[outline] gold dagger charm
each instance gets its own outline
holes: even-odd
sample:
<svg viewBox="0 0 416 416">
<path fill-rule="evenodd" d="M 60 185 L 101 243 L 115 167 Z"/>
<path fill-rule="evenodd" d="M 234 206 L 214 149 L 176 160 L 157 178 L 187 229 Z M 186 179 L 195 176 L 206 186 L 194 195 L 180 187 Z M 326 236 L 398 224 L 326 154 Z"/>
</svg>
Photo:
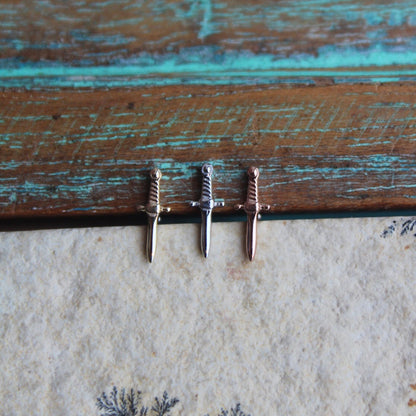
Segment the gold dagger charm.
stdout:
<svg viewBox="0 0 416 416">
<path fill-rule="evenodd" d="M 246 244 L 246 249 L 249 260 L 252 261 L 255 257 L 257 241 L 257 222 L 260 212 L 270 210 L 270 205 L 264 204 L 260 204 L 258 201 L 258 185 L 259 169 L 255 167 L 250 167 L 248 170 L 248 188 L 246 201 L 242 206 L 241 204 L 235 205 L 235 209 L 239 210 L 243 208 L 247 215 Z"/>
<path fill-rule="evenodd" d="M 157 238 L 157 225 L 160 220 L 160 213 L 165 212 L 169 212 L 171 208 L 165 207 L 161 207 L 159 200 L 160 189 L 159 188 L 159 183 L 162 175 L 160 169 L 155 168 L 150 171 L 150 181 L 151 179 L 148 201 L 147 205 L 141 205 L 137 207 L 138 211 L 142 211 L 146 212 L 148 220 L 147 233 L 146 249 L 148 261 L 152 262 L 155 255 Z"/>
</svg>

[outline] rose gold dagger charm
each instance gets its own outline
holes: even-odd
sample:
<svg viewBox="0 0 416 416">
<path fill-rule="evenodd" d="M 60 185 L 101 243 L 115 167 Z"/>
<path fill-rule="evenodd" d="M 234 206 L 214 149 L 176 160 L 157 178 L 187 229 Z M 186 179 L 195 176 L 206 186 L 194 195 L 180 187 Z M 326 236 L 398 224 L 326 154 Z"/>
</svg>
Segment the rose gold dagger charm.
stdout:
<svg viewBox="0 0 416 416">
<path fill-rule="evenodd" d="M 254 259 L 256 251 L 257 237 L 257 222 L 260 212 L 263 211 L 270 210 L 270 205 L 262 204 L 258 203 L 258 185 L 259 169 L 255 167 L 250 167 L 248 170 L 248 188 L 246 201 L 242 206 L 241 204 L 235 205 L 235 209 L 239 210 L 243 208 L 247 215 L 246 244 L 247 255 L 250 261 Z"/>
<path fill-rule="evenodd" d="M 160 213 L 165 212 L 169 212 L 171 208 L 161 207 L 159 200 L 159 183 L 162 175 L 160 169 L 155 168 L 150 171 L 150 181 L 151 179 L 148 201 L 147 205 L 141 205 L 137 207 L 138 211 L 142 211 L 146 212 L 148 220 L 147 234 L 146 249 L 148 261 L 152 262 L 155 255 L 157 238 L 157 224 L 160 220 Z"/>
</svg>

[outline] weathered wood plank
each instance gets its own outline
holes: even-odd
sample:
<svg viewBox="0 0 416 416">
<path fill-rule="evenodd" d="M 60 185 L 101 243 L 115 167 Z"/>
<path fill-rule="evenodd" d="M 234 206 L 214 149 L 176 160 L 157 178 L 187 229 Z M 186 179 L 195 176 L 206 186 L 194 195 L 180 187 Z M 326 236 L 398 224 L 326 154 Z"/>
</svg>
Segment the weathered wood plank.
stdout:
<svg viewBox="0 0 416 416">
<path fill-rule="evenodd" d="M 266 77 L 272 82 L 289 70 L 288 77 L 304 76 L 309 79 L 310 75 L 302 70 L 320 69 L 316 75 L 333 76 L 324 69 L 345 68 L 344 74 L 354 68 L 373 68 L 369 73 L 364 70 L 354 75 L 377 79 L 374 69 L 384 69 L 384 75 L 397 80 L 416 75 L 414 40 L 416 32 L 416 10 L 414 0 L 399 0 L 393 3 L 349 0 L 337 1 L 320 0 L 312 1 L 234 1 L 188 0 L 179 2 L 172 0 L 145 1 L 123 0 L 63 2 L 59 0 L 26 3 L 10 0 L 3 0 L 0 9 L 0 86 L 6 87 L 89 86 L 114 86 L 165 85 L 187 83 L 214 83 L 245 82 L 238 78 L 244 75 L 251 80 Z"/>
<path fill-rule="evenodd" d="M 269 0 L 260 2 L 253 0 L 235 1 L 187 0 L 179 2 L 174 0 L 142 1 L 128 0 L 80 0 L 70 3 L 54 0 L 27 3 L 13 0 L 2 0 L 0 34 L 2 54 L 4 58 L 35 62 L 39 61 L 70 62 L 74 64 L 105 65 L 113 63 L 118 59 L 127 59 L 145 53 L 149 55 L 170 53 L 179 54 L 190 48 L 212 45 L 211 55 L 200 57 L 208 60 L 218 58 L 225 52 L 236 51 L 250 51 L 254 54 L 271 54 L 279 58 L 303 54 L 317 57 L 327 48 L 341 47 L 348 51 L 378 48 L 382 55 L 384 46 L 390 50 L 399 47 L 403 50 L 412 50 L 416 21 L 415 3 L 411 0 L 399 0 L 395 2 L 379 2 L 350 0 L 336 1 L 321 0 L 313 1 L 279 1 Z M 344 55 L 344 66 L 349 66 L 350 58 Z M 377 62 L 383 61 L 384 57 L 379 55 Z M 192 53 L 202 53 L 203 49 Z"/>
<path fill-rule="evenodd" d="M 150 75 L 143 73 L 142 68 L 137 66 L 122 67 L 95 67 L 65 68 L 57 67 L 49 68 L 46 76 L 44 69 L 31 67 L 15 70 L 0 71 L 0 89 L 15 88 L 37 90 L 56 90 L 60 88 L 85 89 L 85 88 L 94 89 L 130 88 L 160 86 L 185 85 L 213 86 L 240 85 L 283 85 L 290 84 L 307 86 L 312 85 L 352 84 L 368 83 L 367 84 L 416 82 L 416 70 L 407 67 L 367 68 L 357 68 L 322 70 L 323 69 L 257 71 L 241 70 L 223 70 L 202 66 L 200 71 L 194 72 L 163 73 L 156 75 Z M 145 72 L 150 68 L 144 68 Z"/>
<path fill-rule="evenodd" d="M 0 94 L 0 218 L 108 214 L 127 215 L 135 213 L 135 206 L 147 198 L 147 172 L 155 164 L 163 170 L 162 200 L 173 208 L 174 215 L 195 212 L 187 203 L 199 197 L 199 169 L 202 162 L 211 161 L 216 168 L 215 185 L 216 197 L 225 199 L 227 203 L 218 213 L 231 214 L 233 205 L 245 198 L 245 170 L 253 164 L 261 169 L 260 188 L 262 201 L 272 204 L 273 213 L 395 209 L 414 209 L 416 205 L 416 186 L 414 176 L 416 168 L 416 106 L 414 101 L 416 84 L 394 84 L 381 85 L 263 86 L 190 86 L 155 87 L 101 91 L 85 90 L 29 91 L 5 90 Z"/>
<path fill-rule="evenodd" d="M 0 9 L 0 99 L 0 218 L 97 215 L 131 215 L 147 195 L 146 172 L 156 164 L 164 171 L 163 197 L 178 215 L 193 212 L 186 202 L 199 197 L 199 165 L 208 160 L 216 166 L 216 194 L 229 203 L 220 213 L 231 214 L 233 204 L 245 197 L 245 169 L 253 163 L 262 169 L 262 198 L 273 205 L 273 213 L 395 209 L 414 209 L 416 193 L 413 181 L 415 148 L 414 97 L 416 86 L 416 53 L 414 49 L 416 14 L 414 1 L 381 2 L 333 1 L 191 1 L 160 0 L 152 2 L 79 0 L 69 3 L 53 0 L 32 3 L 4 0 Z"/>
</svg>

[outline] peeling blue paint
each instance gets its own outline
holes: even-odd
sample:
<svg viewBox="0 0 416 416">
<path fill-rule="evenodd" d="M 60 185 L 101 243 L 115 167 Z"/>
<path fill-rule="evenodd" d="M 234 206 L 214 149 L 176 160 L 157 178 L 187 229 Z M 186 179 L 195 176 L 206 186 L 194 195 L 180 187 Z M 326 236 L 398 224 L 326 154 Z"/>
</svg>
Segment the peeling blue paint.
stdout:
<svg viewBox="0 0 416 416">
<path fill-rule="evenodd" d="M 316 78 L 325 77 L 330 77 L 335 84 L 365 83 L 378 84 L 376 83 L 416 82 L 416 76 L 415 71 L 397 71 L 398 76 L 388 76 L 381 70 L 379 74 L 375 71 L 369 71 L 368 74 L 362 73 L 360 77 L 343 75 L 339 77 L 337 73 L 328 71 L 321 71 L 320 73 L 305 71 L 292 72 L 288 74 L 284 71 L 276 71 L 274 75 L 265 74 L 263 77 L 250 75 L 242 76 L 216 77 L 211 74 L 200 74 L 199 78 L 190 77 L 172 78 L 157 78 L 153 79 L 141 78 L 97 78 L 93 77 L 61 78 L 48 77 L 30 78 L 2 78 L 0 75 L 0 87 L 7 88 L 23 88 L 36 90 L 43 88 L 75 88 L 79 89 L 104 88 L 123 88 L 157 86 L 192 85 L 221 86 L 226 85 L 270 85 L 285 84 L 316 85 Z M 309 72 L 308 77 L 301 75 Z"/>
<path fill-rule="evenodd" d="M 142 48 L 158 52 L 131 53 L 128 45 L 137 40 L 134 29 L 131 36 L 119 34 L 121 25 L 136 28 L 146 20 L 146 15 L 138 13 L 142 3 L 106 1 L 93 3 L 96 9 L 109 6 L 128 7 L 132 12 L 131 18 L 98 22 L 97 31 L 84 29 L 70 31 L 64 42 L 46 42 L 2 36 L 0 48 L 12 50 L 11 58 L 0 60 L 0 86 L 29 88 L 101 88 L 179 85 L 245 85 L 291 83 L 314 85 L 322 77 L 330 78 L 336 83 L 416 81 L 416 37 L 411 34 L 400 40 L 388 37 L 401 25 L 416 25 L 414 2 L 406 1 L 399 4 L 355 4 L 325 0 L 298 1 L 295 5 L 284 2 L 274 5 L 253 4 L 242 13 L 241 6 L 208 0 L 185 0 L 181 2 L 157 2 L 158 11 L 151 3 L 153 24 L 163 24 L 164 13 L 180 21 L 185 30 L 193 30 L 193 47 L 184 47 L 171 33 L 162 39 L 153 39 Z M 293 149 L 298 159 L 282 167 L 282 152 L 252 161 L 262 166 L 262 175 L 272 181 L 267 187 L 283 186 L 294 183 L 318 184 L 325 179 L 328 187 L 342 199 L 356 199 L 355 193 L 409 189 L 407 197 L 414 199 L 412 174 L 416 168 L 413 155 L 376 154 L 367 156 L 348 155 L 349 151 L 359 153 L 362 146 L 366 152 L 379 152 L 380 148 L 391 150 L 398 139 L 416 140 L 409 130 L 414 130 L 414 104 L 398 102 L 377 102 L 366 108 L 387 116 L 356 125 L 337 127 L 331 123 L 338 115 L 334 112 L 324 125 L 312 124 L 319 115 L 319 108 L 308 108 L 307 104 L 270 109 L 258 103 L 238 107 L 229 115 L 227 107 L 188 109 L 187 127 L 170 130 L 185 119 L 178 106 L 177 114 L 162 115 L 155 111 L 149 123 L 123 123 L 122 117 L 142 116 L 147 109 L 141 107 L 139 112 L 110 113 L 114 119 L 100 120 L 98 114 L 89 114 L 75 133 L 69 128 L 65 137 L 54 137 L 53 128 L 44 128 L 42 140 L 31 141 L 38 133 L 14 130 L 0 136 L 0 146 L 17 155 L 23 149 L 34 157 L 22 162 L 12 159 L 0 163 L 0 170 L 5 178 L 0 178 L 1 205 L 19 202 L 21 198 L 49 198 L 54 200 L 79 198 L 80 203 L 89 206 L 72 208 L 65 212 L 106 210 L 115 197 L 100 197 L 107 186 L 118 187 L 117 201 L 131 190 L 131 183 L 141 187 L 152 164 L 164 171 L 164 180 L 179 184 L 197 175 L 202 160 L 178 164 L 174 156 L 185 147 L 195 149 L 195 160 L 200 149 L 211 147 L 214 151 L 225 137 L 244 155 L 252 144 L 252 119 L 247 110 L 269 121 L 255 129 L 260 136 L 267 135 L 275 140 L 275 149 Z M 311 28 L 304 38 L 305 43 L 315 35 L 321 37 L 323 46 L 309 53 L 287 52 L 280 36 L 287 27 L 294 31 L 300 28 Z M 302 158 L 299 149 L 318 148 L 320 142 L 310 139 L 333 133 L 335 145 L 345 146 L 346 156 L 310 155 Z M 218 190 L 227 191 L 227 186 L 241 176 L 241 168 L 226 176 L 241 161 L 236 154 L 236 159 L 211 159 L 221 179 L 216 185 Z M 341 19 L 353 33 L 358 30 L 362 38 L 348 43 L 348 35 L 338 37 L 335 44 L 325 44 L 324 32 L 313 32 L 311 23 L 318 19 L 329 30 L 338 30 Z M 74 157 L 70 162 L 40 159 L 40 148 L 49 140 L 60 146 L 74 145 Z M 2 115 L 2 126 L 11 123 L 46 126 L 52 115 L 35 114 L 23 117 Z M 61 50 L 55 63 L 46 60 L 34 62 L 21 59 L 19 51 L 28 50 Z M 103 144 L 114 147 L 114 159 L 98 160 L 101 153 L 82 154 L 81 145 L 95 141 L 98 150 Z M 213 44 L 214 34 L 219 33 L 233 21 L 240 29 L 235 37 Z M 265 27 L 277 33 L 271 41 L 250 30 L 253 19 L 262 19 Z M 244 42 L 271 43 L 274 53 L 255 52 L 245 49 Z M 150 158 L 146 167 L 139 156 L 145 151 L 156 156 L 161 148 L 169 148 L 170 158 Z M 17 26 L 12 9 L 0 11 L 4 19 L 3 32 Z M 31 165 L 34 160 L 40 170 L 22 184 L 18 172 Z M 84 50 L 67 64 L 61 59 L 67 47 L 70 57 L 75 47 Z M 130 152 L 131 160 L 124 160 L 119 148 L 126 145 L 129 137 L 137 138 L 124 153 Z M 78 1 L 79 12 L 91 17 L 92 5 Z M 294 122 L 299 112 L 309 112 L 303 128 Z M 383 185 L 366 184 L 362 177 L 383 178 Z M 168 185 L 164 197 L 183 203 Z M 345 180 L 345 192 L 330 188 L 341 179 Z M 160 100 L 193 99 L 192 95 L 175 95 Z M 239 116 L 250 120 L 235 134 Z M 216 123 L 224 126 L 216 136 L 209 134 Z M 68 16 L 61 12 L 52 15 L 65 24 Z M 201 121 L 206 123 L 206 130 L 195 132 Z M 60 114 L 65 123 L 73 115 Z M 404 113 L 396 117 L 396 109 L 406 109 Z M 160 141 L 144 139 L 156 134 Z M 301 19 L 293 28 L 291 18 Z M 107 51 L 96 50 L 101 45 L 109 47 Z M 159 43 L 167 44 L 163 54 Z M 72 169 L 79 162 L 83 168 Z M 138 98 L 152 95 L 139 93 Z M 386 132 L 386 125 L 395 129 Z M 249 164 L 251 155 L 243 160 Z"/>
<path fill-rule="evenodd" d="M 411 49 L 394 48 L 376 44 L 366 50 L 350 46 L 338 46 L 328 45 L 320 48 L 317 55 L 301 54 L 295 55 L 285 58 L 269 54 L 255 54 L 249 51 L 231 51 L 218 57 L 216 53 L 216 47 L 206 46 L 200 48 L 205 53 L 197 53 L 193 50 L 184 49 L 178 54 L 168 54 L 155 56 L 145 55 L 135 58 L 126 59 L 113 65 L 97 66 L 84 65 L 74 66 L 69 66 L 58 63 L 51 64 L 46 62 L 29 62 L 23 65 L 10 66 L 10 62 L 0 61 L 0 74 L 1 78 L 12 77 L 31 77 L 48 76 L 59 77 L 82 76 L 147 76 L 159 74 L 206 74 L 214 72 L 214 76 L 228 76 L 245 75 L 260 76 L 267 75 L 269 71 L 281 70 L 289 76 L 293 74 L 295 70 L 304 70 L 315 69 L 318 77 L 321 70 L 340 68 L 364 68 L 362 74 L 366 73 L 365 67 L 400 65 L 413 65 L 416 57 L 416 51 Z M 383 71 L 392 76 L 397 75 L 395 70 Z M 341 71 L 340 75 L 351 76 L 351 71 Z M 403 72 L 409 73 L 405 70 L 398 69 L 399 74 Z"/>
<path fill-rule="evenodd" d="M 183 51 L 179 55 L 167 54 L 156 58 L 149 56 L 124 60 L 122 64 L 103 66 L 68 66 L 60 64 L 34 63 L 30 62 L 13 67 L 0 61 L 0 86 L 39 86 L 78 86 L 93 87 L 107 82 L 109 86 L 130 85 L 215 84 L 219 85 L 237 83 L 244 83 L 247 79 L 260 83 L 265 79 L 284 78 L 295 79 L 301 77 L 308 79 L 315 77 L 332 77 L 342 82 L 342 78 L 361 77 L 369 79 L 373 82 L 380 80 L 398 81 L 404 77 L 416 77 L 416 69 L 400 69 L 382 70 L 384 66 L 413 65 L 416 60 L 416 50 L 407 50 L 390 48 L 377 44 L 372 47 L 364 50 L 351 47 L 326 46 L 319 49 L 317 56 L 304 54 L 281 59 L 271 54 L 254 54 L 250 52 L 230 52 L 221 56 L 221 60 L 213 59 L 215 52 L 210 46 L 201 47 L 208 52 L 204 55 Z M 184 74 L 180 77 L 158 77 L 158 75 L 177 74 Z M 365 70 L 369 66 L 382 68 L 379 70 Z M 337 68 L 349 67 L 354 70 L 337 70 Z"/>
<path fill-rule="evenodd" d="M 198 38 L 203 40 L 208 36 L 214 33 L 215 33 L 215 23 L 213 22 L 213 18 L 212 5 L 211 0 L 200 0 L 203 10 L 203 17 L 200 30 L 198 34 Z"/>
<path fill-rule="evenodd" d="M 405 22 L 406 18 L 406 14 L 402 11 L 398 9 L 394 9 L 396 10 L 392 10 L 389 17 L 388 24 L 391 26 L 399 26 L 403 24 Z"/>
</svg>

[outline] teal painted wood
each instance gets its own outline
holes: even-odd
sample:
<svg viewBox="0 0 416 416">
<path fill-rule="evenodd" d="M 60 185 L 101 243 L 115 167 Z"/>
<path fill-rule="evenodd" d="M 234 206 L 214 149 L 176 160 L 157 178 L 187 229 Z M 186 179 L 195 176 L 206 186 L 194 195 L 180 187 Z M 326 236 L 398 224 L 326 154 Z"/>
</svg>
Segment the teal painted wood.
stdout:
<svg viewBox="0 0 416 416">
<path fill-rule="evenodd" d="M 274 214 L 301 212 L 335 212 L 350 210 L 415 209 L 416 189 L 414 184 L 416 123 L 414 99 L 416 92 L 416 16 L 415 1 L 400 0 L 394 4 L 352 1 L 220 1 L 202 0 L 138 2 L 134 0 L 76 1 L 43 0 L 30 3 L 4 2 L 0 8 L 0 86 L 3 90 L 0 103 L 0 218 L 97 214 L 135 214 L 135 206 L 146 199 L 148 170 L 155 165 L 164 171 L 163 195 L 178 215 L 192 212 L 186 202 L 199 198 L 199 165 L 210 160 L 217 170 L 216 196 L 229 202 L 220 212 L 230 214 L 233 206 L 245 196 L 245 169 L 253 163 L 261 169 L 262 199 L 272 204 Z"/>
<path fill-rule="evenodd" d="M 19 2 L 2 4 L 0 34 L 0 87 L 90 87 L 94 88 L 132 86 L 195 84 L 216 85 L 253 83 L 294 82 L 300 77 L 302 82 L 309 83 L 316 77 L 329 77 L 340 83 L 353 76 L 352 82 L 385 82 L 415 80 L 416 9 L 414 1 L 403 0 L 392 3 L 357 2 L 352 0 L 336 1 L 256 1 L 232 2 L 204 0 L 139 2 L 131 0 L 121 1 L 79 1 L 69 4 L 56 0 L 32 2 L 30 8 Z M 345 68 L 337 73 L 336 68 Z"/>
<path fill-rule="evenodd" d="M 188 202 L 199 198 L 200 190 L 200 165 L 209 160 L 216 168 L 215 189 L 216 197 L 227 201 L 227 207 L 218 209 L 218 213 L 231 214 L 233 205 L 244 199 L 246 182 L 245 170 L 252 164 L 261 169 L 260 187 L 263 201 L 273 205 L 272 213 L 326 212 L 356 210 L 411 209 L 416 208 L 415 159 L 416 125 L 415 86 L 390 84 L 382 86 L 363 85 L 359 86 L 339 85 L 319 87 L 206 87 L 203 91 L 198 87 L 147 88 L 142 90 L 82 91 L 4 91 L 0 111 L 0 217 L 77 215 L 86 214 L 134 214 L 136 206 L 147 199 L 147 173 L 155 165 L 163 171 L 162 200 L 173 208 L 173 214 L 190 214 Z"/>
<path fill-rule="evenodd" d="M 89 88 L 93 89 L 120 88 L 185 85 L 219 86 L 228 85 L 275 85 L 288 84 L 321 85 L 326 83 L 341 84 L 349 84 L 364 83 L 368 84 L 416 82 L 416 70 L 405 69 L 387 70 L 367 70 L 355 71 L 351 69 L 347 71 L 315 70 L 237 71 L 218 72 L 218 66 L 211 71 L 201 72 L 185 72 L 180 76 L 168 74 L 157 76 L 135 76 L 131 74 L 143 72 L 143 66 L 130 66 L 128 67 L 89 67 L 85 68 L 61 67 L 48 68 L 41 70 L 32 67 L 19 70 L 0 70 L 0 88 L 52 89 L 61 88 Z M 103 75 L 113 71 L 118 75 Z M 30 72 L 34 76 L 27 76 Z M 181 68 L 185 71 L 190 68 Z"/>
</svg>

